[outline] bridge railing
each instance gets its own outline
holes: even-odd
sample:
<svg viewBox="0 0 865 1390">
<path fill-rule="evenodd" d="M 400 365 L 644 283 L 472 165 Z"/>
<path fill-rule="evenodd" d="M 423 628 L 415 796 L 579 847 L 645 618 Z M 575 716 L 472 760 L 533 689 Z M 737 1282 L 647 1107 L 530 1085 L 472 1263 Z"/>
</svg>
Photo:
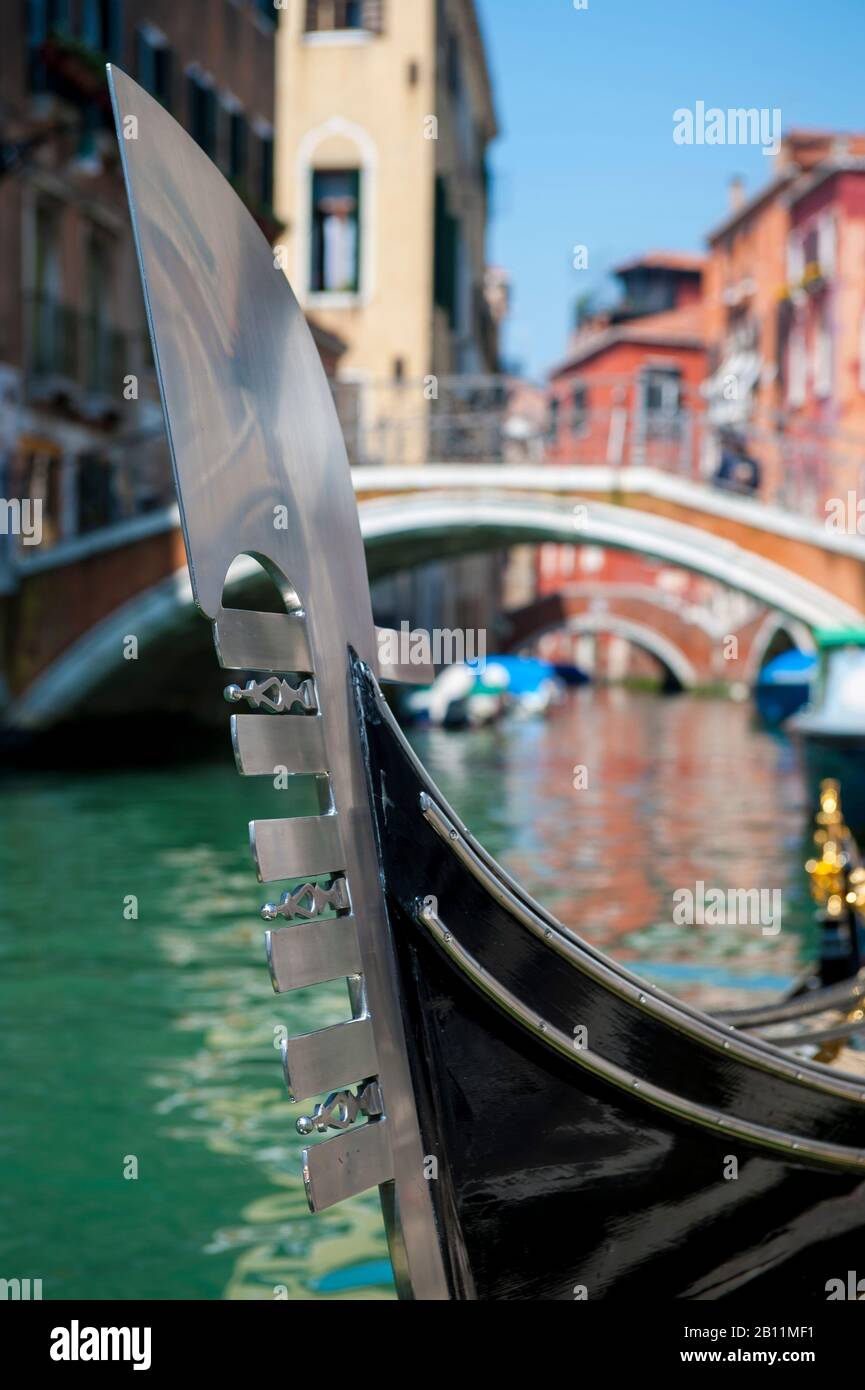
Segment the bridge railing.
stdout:
<svg viewBox="0 0 865 1390">
<path fill-rule="evenodd" d="M 631 379 L 593 377 L 590 390 L 571 385 L 567 396 L 555 398 L 546 388 L 511 377 L 464 375 L 382 383 L 335 381 L 332 387 L 352 466 L 422 467 L 432 463 L 550 466 L 606 465 L 613 469 L 643 467 L 772 505 L 811 520 L 825 522 L 831 500 L 865 496 L 865 436 L 777 415 L 751 420 L 732 437 L 712 420 L 699 396 L 644 398 Z M 5 448 L 0 428 L 0 498 L 43 498 L 43 551 L 67 540 L 100 532 L 173 505 L 174 492 L 167 446 L 157 415 L 156 422 L 119 437 L 106 431 L 104 446 L 68 453 L 23 440 Z M 69 324 L 51 310 L 45 343 L 52 345 L 50 363 L 71 369 Z M 5 542 L 25 558 L 33 553 L 9 536 Z"/>
<path fill-rule="evenodd" d="M 570 386 L 566 395 L 505 376 L 462 376 L 382 383 L 335 382 L 333 389 L 353 465 L 420 466 L 429 463 L 484 463 L 550 465 L 600 465 L 649 468 L 759 501 L 814 520 L 825 520 L 831 499 L 844 499 L 850 491 L 865 498 L 865 434 L 777 413 L 765 413 L 734 428 L 714 420 L 699 392 L 679 393 L 645 384 L 638 378 L 598 377 Z"/>
<path fill-rule="evenodd" d="M 0 500 L 5 511 L 0 516 L 0 569 L 24 565 L 67 543 L 115 529 L 122 544 L 124 524 L 173 507 L 176 499 L 167 444 L 162 428 L 157 424 L 85 447 L 65 449 L 38 433 L 11 435 L 0 430 Z"/>
<path fill-rule="evenodd" d="M 506 377 L 465 375 L 448 377 L 428 377 L 418 381 L 362 382 L 335 380 L 331 385 L 352 465 L 415 466 L 430 462 L 503 462 L 505 455 L 509 389 Z"/>
<path fill-rule="evenodd" d="M 97 398 L 104 404 L 121 399 L 126 375 L 140 371 L 141 365 L 149 362 L 149 345 L 145 336 L 120 331 L 101 315 L 85 312 L 50 295 L 40 293 L 25 295 L 25 390 L 29 399 L 51 401 L 60 397 L 71 397 L 87 411 L 87 400 Z"/>
</svg>

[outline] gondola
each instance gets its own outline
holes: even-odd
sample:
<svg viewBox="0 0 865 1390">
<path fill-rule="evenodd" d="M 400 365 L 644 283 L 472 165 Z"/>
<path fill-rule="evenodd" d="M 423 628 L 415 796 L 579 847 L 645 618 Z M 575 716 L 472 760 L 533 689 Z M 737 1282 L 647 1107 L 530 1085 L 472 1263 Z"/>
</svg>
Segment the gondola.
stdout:
<svg viewBox="0 0 865 1390">
<path fill-rule="evenodd" d="M 858 1032 L 865 989 L 865 863 L 842 812 L 840 784 L 833 779 L 823 779 L 820 789 L 814 836 L 814 854 L 806 863 L 821 930 L 821 948 L 818 961 L 797 980 L 784 999 L 762 1007 L 730 1010 L 716 1016 L 743 1029 L 771 1029 L 770 1035 L 795 1045 L 796 1031 L 777 1033 L 778 1026 L 803 1024 L 803 1044 L 816 1021 L 851 1034 Z"/>
<path fill-rule="evenodd" d="M 865 1079 L 760 1035 L 787 1021 L 713 1019 L 643 981 L 559 924 L 491 859 L 443 799 L 402 736 L 381 690 L 388 681 L 414 680 L 415 667 L 383 659 L 373 622 L 357 508 L 338 418 L 307 325 L 271 249 L 226 181 L 170 114 L 115 68 L 110 82 L 195 601 L 213 626 L 218 663 L 228 673 L 233 751 L 241 774 L 315 776 L 323 790 L 321 815 L 252 823 L 251 846 L 260 881 L 274 886 L 264 910 L 271 977 L 278 993 L 347 979 L 353 1017 L 281 1045 L 290 1098 L 319 1101 L 304 1118 L 303 1180 L 313 1212 L 375 1187 L 380 1190 L 398 1293 L 418 1300 L 826 1299 L 828 1286 L 861 1265 L 865 1227 Z M 238 556 L 252 556 L 272 575 L 284 612 L 242 612 L 223 604 L 225 577 Z M 829 1006 L 835 1020 L 845 1012 L 846 998 Z"/>
</svg>

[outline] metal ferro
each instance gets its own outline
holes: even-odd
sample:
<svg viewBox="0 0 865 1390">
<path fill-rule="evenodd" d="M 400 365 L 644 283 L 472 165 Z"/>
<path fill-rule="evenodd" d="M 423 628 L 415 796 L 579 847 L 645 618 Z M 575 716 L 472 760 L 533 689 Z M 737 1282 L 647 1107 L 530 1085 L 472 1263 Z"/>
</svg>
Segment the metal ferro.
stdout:
<svg viewBox="0 0 865 1390">
<path fill-rule="evenodd" d="M 318 1208 L 378 1184 L 386 1213 L 399 1210 L 388 1232 L 402 1295 L 424 1300 L 449 1297 L 431 1202 L 395 984 L 395 973 L 349 674 L 350 647 L 376 671 L 377 647 L 358 515 L 344 442 L 324 372 L 302 312 L 261 231 L 220 172 L 166 110 L 116 67 L 109 67 L 109 80 L 195 601 L 214 626 L 219 661 L 228 671 L 255 673 L 271 696 L 270 676 L 314 679 L 322 748 L 321 768 L 310 768 L 312 733 L 306 728 L 298 768 L 329 778 L 332 809 L 317 825 L 268 822 L 252 830 L 261 876 L 344 875 L 350 895 L 355 933 L 366 1012 L 337 1035 L 332 1029 L 287 1043 L 288 1065 L 308 1083 L 333 1090 L 348 1083 L 379 1082 L 383 1113 L 304 1152 L 304 1171 L 310 1203 Z M 230 566 L 238 556 L 253 556 L 272 574 L 291 611 L 283 615 L 242 613 L 223 607 L 223 589 Z M 235 746 L 257 776 L 269 771 L 266 742 L 290 739 L 291 721 L 310 717 L 287 710 L 270 726 L 235 738 Z M 355 952 L 343 942 L 340 958 L 354 962 Z M 304 942 L 304 969 L 314 958 Z"/>
</svg>

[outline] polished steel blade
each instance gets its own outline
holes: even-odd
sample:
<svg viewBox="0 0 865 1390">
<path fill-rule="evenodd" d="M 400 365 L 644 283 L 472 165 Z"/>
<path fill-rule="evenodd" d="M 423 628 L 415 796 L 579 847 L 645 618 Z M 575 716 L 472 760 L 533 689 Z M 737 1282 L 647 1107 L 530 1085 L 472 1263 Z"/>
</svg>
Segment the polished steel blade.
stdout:
<svg viewBox="0 0 865 1390">
<path fill-rule="evenodd" d="M 388 1128 L 358 1141 L 361 1148 L 387 1133 L 387 1163 L 358 1164 L 354 1180 L 386 1183 L 385 1211 L 399 1210 L 399 1226 L 389 1225 L 398 1279 L 407 1268 L 410 1297 L 438 1299 L 448 1297 L 406 1054 L 389 928 L 384 905 L 348 663 L 349 645 L 375 671 L 377 650 L 359 521 L 347 457 L 329 386 L 306 322 L 274 255 L 252 217 L 214 165 L 168 113 L 118 68 L 110 68 L 110 84 L 176 483 L 194 595 L 201 610 L 215 622 L 219 656 L 226 667 L 311 675 L 324 728 L 324 760 L 342 833 L 340 862 L 320 867 L 344 871 L 349 888 Z M 223 586 L 230 567 L 239 555 L 252 555 L 280 578 L 284 590 L 297 596 L 307 617 L 245 614 L 223 608 Z M 272 872 L 308 871 L 288 855 L 273 860 Z"/>
</svg>

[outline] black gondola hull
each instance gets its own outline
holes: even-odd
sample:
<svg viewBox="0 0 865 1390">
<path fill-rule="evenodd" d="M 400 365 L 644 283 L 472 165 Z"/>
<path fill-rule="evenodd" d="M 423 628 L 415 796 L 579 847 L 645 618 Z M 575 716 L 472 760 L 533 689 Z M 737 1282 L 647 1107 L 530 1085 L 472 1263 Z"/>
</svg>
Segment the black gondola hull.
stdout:
<svg viewBox="0 0 865 1390">
<path fill-rule="evenodd" d="M 793 1297 L 826 1300 L 828 1283 L 856 1269 L 865 1227 L 865 1092 L 859 1082 L 776 1057 L 774 1049 L 746 1043 L 731 1028 L 710 1027 L 648 987 L 635 997 L 633 981 L 572 939 L 564 941 L 524 896 L 507 908 L 512 889 L 493 877 L 407 750 L 369 675 L 358 666 L 355 675 L 387 905 L 396 946 L 412 1069 L 441 1236 L 455 1296 L 500 1299 Z"/>
</svg>

